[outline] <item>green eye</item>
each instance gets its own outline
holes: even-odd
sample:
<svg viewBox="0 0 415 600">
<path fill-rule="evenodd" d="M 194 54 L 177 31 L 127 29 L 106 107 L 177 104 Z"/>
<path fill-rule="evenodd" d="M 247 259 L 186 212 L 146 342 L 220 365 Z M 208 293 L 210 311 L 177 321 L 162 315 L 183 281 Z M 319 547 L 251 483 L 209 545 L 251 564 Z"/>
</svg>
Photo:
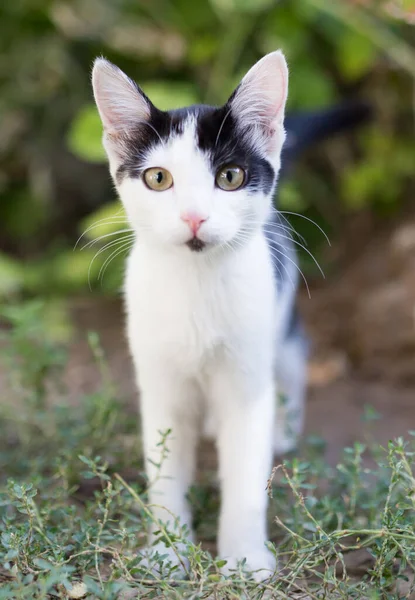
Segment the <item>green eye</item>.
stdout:
<svg viewBox="0 0 415 600">
<path fill-rule="evenodd" d="M 246 178 L 246 174 L 244 170 L 240 167 L 236 165 L 226 165 L 218 170 L 215 181 L 217 186 L 221 189 L 225 191 L 234 191 L 240 188 L 244 183 Z"/>
<path fill-rule="evenodd" d="M 170 188 L 173 184 L 173 180 L 172 176 L 169 171 L 160 167 L 154 167 L 148 169 L 144 171 L 143 175 L 143 179 L 146 186 L 152 190 L 157 191 L 164 191 Z"/>
</svg>

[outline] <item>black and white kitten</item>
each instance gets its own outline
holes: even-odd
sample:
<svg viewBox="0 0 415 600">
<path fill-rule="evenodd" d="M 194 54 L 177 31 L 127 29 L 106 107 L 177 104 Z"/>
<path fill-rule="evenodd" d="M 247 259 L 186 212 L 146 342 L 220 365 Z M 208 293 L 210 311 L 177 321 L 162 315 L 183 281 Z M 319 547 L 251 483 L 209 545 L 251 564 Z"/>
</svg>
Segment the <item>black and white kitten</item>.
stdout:
<svg viewBox="0 0 415 600">
<path fill-rule="evenodd" d="M 289 233 L 272 207 L 285 133 L 283 124 L 288 85 L 288 69 L 282 52 L 269 53 L 250 69 L 226 104 L 219 108 L 201 105 L 165 112 L 158 110 L 134 82 L 115 66 L 103 59 L 96 59 L 93 71 L 93 90 L 104 128 L 104 144 L 109 160 L 111 173 L 131 224 L 136 233 L 136 241 L 128 260 L 125 288 L 129 343 L 136 369 L 140 397 L 146 468 L 151 481 L 150 496 L 155 520 L 172 523 L 174 514 L 191 529 L 191 515 L 185 496 L 194 476 L 196 443 L 202 426 L 217 439 L 222 500 L 218 536 L 218 551 L 232 569 L 244 557 L 250 570 L 262 570 L 259 577 L 268 575 L 276 565 L 266 546 L 267 479 L 271 471 L 273 453 L 291 449 L 302 427 L 306 363 L 306 350 L 296 331 L 293 309 L 297 277 L 296 260 Z M 169 452 L 158 472 L 160 434 L 171 429 L 167 444 Z M 282 392 L 287 400 L 280 406 L 276 397 Z M 292 417 L 287 428 L 287 414 Z"/>
</svg>

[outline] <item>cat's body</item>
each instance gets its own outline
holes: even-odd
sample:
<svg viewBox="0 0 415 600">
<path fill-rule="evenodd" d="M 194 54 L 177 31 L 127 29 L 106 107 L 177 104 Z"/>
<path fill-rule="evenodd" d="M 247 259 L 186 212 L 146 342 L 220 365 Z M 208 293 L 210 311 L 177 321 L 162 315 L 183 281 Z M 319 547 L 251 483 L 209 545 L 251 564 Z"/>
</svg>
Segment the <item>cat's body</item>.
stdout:
<svg viewBox="0 0 415 600">
<path fill-rule="evenodd" d="M 291 449 L 302 426 L 306 352 L 293 315 L 296 280 L 296 263 L 289 230 L 273 211 L 272 202 L 284 139 L 283 119 L 288 77 L 285 61 L 281 53 L 275 51 L 254 66 L 223 108 L 199 106 L 168 113 L 159 112 L 133 83 L 107 61 L 98 60 L 94 69 L 94 92 L 105 129 L 104 143 L 109 157 L 111 172 L 137 237 L 128 262 L 125 287 L 129 342 L 136 369 L 141 405 L 144 446 L 149 479 L 157 482 L 149 488 L 154 517 L 175 527 L 172 514 L 191 529 L 191 517 L 185 494 L 194 477 L 196 443 L 203 429 L 217 438 L 222 498 L 217 550 L 231 568 L 244 557 L 249 568 L 271 571 L 276 563 L 266 547 L 266 483 L 271 471 L 273 452 Z M 161 433 L 172 430 L 167 439 L 168 454 L 159 468 Z M 277 392 L 285 394 L 284 408 L 278 408 Z M 287 432 L 287 411 L 291 412 L 290 428 Z"/>
</svg>

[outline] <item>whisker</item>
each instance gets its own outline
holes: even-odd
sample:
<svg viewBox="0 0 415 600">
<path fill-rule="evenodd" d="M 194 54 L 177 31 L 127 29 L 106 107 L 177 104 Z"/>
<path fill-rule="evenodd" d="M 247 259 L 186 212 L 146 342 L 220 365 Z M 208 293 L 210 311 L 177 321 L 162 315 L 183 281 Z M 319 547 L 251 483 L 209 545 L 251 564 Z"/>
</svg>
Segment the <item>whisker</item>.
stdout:
<svg viewBox="0 0 415 600">
<path fill-rule="evenodd" d="M 227 113 L 225 115 L 219 128 L 217 136 L 215 141 L 215 145 L 214 147 L 216 148 L 219 138 L 223 128 L 225 122 L 231 112 L 231 109 L 229 109 Z"/>
<path fill-rule="evenodd" d="M 163 145 L 163 141 L 160 135 L 153 125 L 147 121 L 141 120 L 140 120 L 136 122 L 145 125 L 146 125 L 152 129 L 159 139 L 159 140 Z"/>
<path fill-rule="evenodd" d="M 264 227 L 266 226 L 272 228 L 281 229 L 285 231 L 293 239 L 292 233 L 296 235 L 304 245 L 308 246 L 307 242 L 303 236 L 297 232 L 293 226 L 290 223 L 287 218 L 282 215 L 277 215 L 283 217 L 287 224 L 287 226 L 280 222 L 276 222 L 266 221 L 265 223 L 262 221 L 251 221 L 252 224 L 260 225 L 260 226 Z"/>
<path fill-rule="evenodd" d="M 249 238 L 245 238 L 241 235 L 237 234 L 235 237 L 224 243 L 228 246 L 227 247 L 231 248 L 235 251 L 234 245 L 235 247 L 235 245 L 240 248 L 243 248 L 244 246 L 243 242 Z"/>
<path fill-rule="evenodd" d="M 105 245 L 96 252 L 90 263 L 88 270 L 88 283 L 91 290 L 91 286 L 90 279 L 91 271 L 93 264 L 97 257 L 110 248 L 125 243 L 127 239 L 129 243 L 134 241 L 134 234 L 129 236 L 125 236 L 121 239 L 116 240 L 112 241 Z"/>
<path fill-rule="evenodd" d="M 307 245 L 306 241 L 296 231 L 281 224 L 271 223 L 273 224 L 267 223 L 263 225 L 262 230 L 270 234 L 280 235 L 278 230 L 280 230 L 287 234 L 288 238 L 289 239 L 294 241 L 294 234 L 306 245 Z"/>
<path fill-rule="evenodd" d="M 110 217 L 106 217 L 95 222 L 84 231 L 80 236 L 75 244 L 74 249 L 75 250 L 81 239 L 91 230 L 104 224 L 109 225 L 113 224 L 114 225 L 122 224 L 123 222 L 128 223 L 127 217 L 123 216 L 114 216 Z M 115 218 L 118 221 L 114 221 Z"/>
<path fill-rule="evenodd" d="M 235 246 L 242 248 L 243 248 L 243 244 L 241 240 L 238 239 L 239 235 L 242 232 L 238 232 L 234 238 L 228 241 L 225 241 L 220 244 L 220 247 L 223 248 L 225 247 L 228 248 L 235 253 L 236 253 L 237 248 L 236 250 Z"/>
<path fill-rule="evenodd" d="M 304 246 L 299 242 L 298 241 L 283 235 L 275 232 L 276 234 L 277 235 L 283 239 L 287 239 L 289 240 L 303 249 L 313 260 L 320 272 L 323 278 L 325 279 L 325 274 L 317 260 L 314 256 L 309 249 Z M 277 241 L 273 240 L 268 240 L 269 243 L 274 243 L 274 244 L 278 243 Z"/>
<path fill-rule="evenodd" d="M 270 252 L 271 256 L 279 263 L 276 266 L 278 270 L 279 276 L 280 274 L 281 279 L 283 279 L 283 276 L 280 268 L 279 267 L 280 264 L 284 269 L 291 284 L 293 290 L 295 293 L 296 288 L 295 284 L 290 274 L 288 269 L 281 259 L 273 253 L 274 248 L 270 248 Z"/>
<path fill-rule="evenodd" d="M 80 249 L 81 251 L 87 248 L 92 246 L 98 242 L 106 238 L 123 233 L 130 232 L 134 232 L 134 230 L 130 228 L 126 229 L 123 229 L 119 230 L 109 233 L 106 234 L 94 239 L 86 244 L 81 248 Z"/>
<path fill-rule="evenodd" d="M 281 265 L 284 269 L 292 286 L 294 292 L 296 287 L 292 278 L 286 266 L 280 258 L 273 253 L 274 247 L 269 248 L 271 256 L 276 260 L 278 264 L 275 264 L 275 268 L 276 267 L 281 279 L 283 279 L 283 275 L 279 265 Z M 239 244 L 242 248 L 243 246 L 242 240 L 243 241 L 249 240 L 249 236 L 244 232 L 239 231 L 233 240 L 231 241 Z"/>
<path fill-rule="evenodd" d="M 114 240 L 111 241 L 106 244 L 97 251 L 94 257 L 94 258 L 98 256 L 104 252 L 109 248 L 117 245 L 123 242 L 127 239 L 133 239 L 135 235 L 131 234 L 130 235 L 124 236 L 121 238 Z"/>
<path fill-rule="evenodd" d="M 279 225 L 283 226 L 281 222 L 282 218 L 287 225 L 287 226 L 300 240 L 304 245 L 308 246 L 306 239 L 298 232 L 297 231 L 293 225 L 288 219 L 288 218 L 279 211 L 275 211 L 275 215 L 278 219 L 279 222 L 275 225 Z"/>
<path fill-rule="evenodd" d="M 274 216 L 278 219 L 278 223 L 275 224 L 278 225 L 282 225 L 281 220 L 283 219 L 289 229 L 299 237 L 301 238 L 302 237 L 296 230 L 292 224 L 288 219 L 288 218 L 283 215 L 280 211 L 276 210 L 274 211 L 273 212 Z"/>
<path fill-rule="evenodd" d="M 331 246 L 330 240 L 329 239 L 327 235 L 321 227 L 314 221 L 310 218 L 306 216 L 299 213 L 292 212 L 288 211 L 278 211 L 280 215 L 285 214 L 287 214 L 300 217 L 308 221 L 318 228 L 325 238 L 329 246 Z"/>
<path fill-rule="evenodd" d="M 275 230 L 276 229 L 280 229 L 284 231 L 288 234 L 289 234 L 292 239 L 293 237 L 293 233 L 296 233 L 293 228 L 287 226 L 280 223 L 264 223 L 263 228 L 267 227 Z"/>
<path fill-rule="evenodd" d="M 101 286 L 102 284 L 104 275 L 106 270 L 111 262 L 120 254 L 124 251 L 128 251 L 132 245 L 132 241 L 130 240 L 124 244 L 118 249 L 113 251 L 110 256 L 106 259 L 101 268 L 98 275 L 98 280 L 102 279 L 101 280 Z"/>
<path fill-rule="evenodd" d="M 271 247 L 272 252 L 276 252 L 281 255 L 286 259 L 290 261 L 297 269 L 301 275 L 303 280 L 304 280 L 309 298 L 311 298 L 311 296 L 308 284 L 306 279 L 303 273 L 298 264 L 283 252 L 279 249 L 275 247 Z"/>
</svg>

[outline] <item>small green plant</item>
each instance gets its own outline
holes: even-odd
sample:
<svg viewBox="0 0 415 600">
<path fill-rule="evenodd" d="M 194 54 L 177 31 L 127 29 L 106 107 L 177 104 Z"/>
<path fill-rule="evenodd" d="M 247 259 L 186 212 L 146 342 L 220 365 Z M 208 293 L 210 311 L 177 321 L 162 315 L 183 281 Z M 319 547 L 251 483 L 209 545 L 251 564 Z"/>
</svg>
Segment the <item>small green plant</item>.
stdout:
<svg viewBox="0 0 415 600">
<path fill-rule="evenodd" d="M 193 487 L 188 495 L 195 508 L 195 524 L 199 539 L 197 545 L 188 541 L 186 529 L 160 526 L 158 537 L 179 552 L 187 578 L 179 577 L 178 567 L 168 563 L 164 554 L 155 555 L 151 569 L 138 552 L 146 544 L 146 531 L 152 517 L 146 494 L 149 483 L 143 475 L 136 424 L 127 416 L 110 379 L 97 335 L 89 334 L 90 348 L 103 378 L 100 389 L 73 406 L 60 382 L 65 360 L 64 347 L 41 323 L 46 311 L 39 302 L 3 309 L 3 333 L 2 358 L 8 369 L 9 381 L 0 410 L 0 600 L 65 598 L 114 599 L 129 598 L 275 598 L 386 599 L 411 598 L 415 591 L 415 478 L 413 470 L 415 432 L 408 432 L 408 439 L 392 440 L 386 448 L 358 443 L 344 450 L 342 461 L 333 469 L 324 462 L 324 441 L 310 437 L 303 454 L 308 460 L 295 456 L 274 469 L 269 481 L 271 538 L 269 548 L 277 554 L 281 570 L 263 583 L 257 583 L 242 567 L 230 576 L 221 574 L 225 561 L 216 558 L 212 545 L 219 502 L 216 489 L 211 480 Z M 163 433 L 160 444 L 160 462 L 168 451 L 169 432 Z M 138 441 L 133 449 L 125 442 L 133 437 Z M 367 409 L 367 419 L 379 418 Z M 375 466 L 367 467 L 369 456 Z"/>
</svg>

